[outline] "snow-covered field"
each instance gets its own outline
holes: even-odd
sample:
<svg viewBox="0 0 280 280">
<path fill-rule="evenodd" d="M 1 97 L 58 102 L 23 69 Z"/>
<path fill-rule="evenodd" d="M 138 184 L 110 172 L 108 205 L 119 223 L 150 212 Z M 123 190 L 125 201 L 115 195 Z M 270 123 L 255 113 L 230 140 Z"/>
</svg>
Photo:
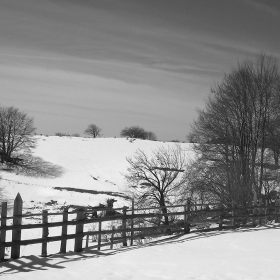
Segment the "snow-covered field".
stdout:
<svg viewBox="0 0 280 280">
<path fill-rule="evenodd" d="M 73 242 L 68 242 L 67 253 L 63 255 L 57 253 L 59 249 L 59 242 L 48 243 L 48 253 L 53 254 L 46 258 L 40 257 L 40 245 L 21 246 L 21 258 L 17 260 L 10 260 L 0 264 L 0 275 L 5 279 L 134 279 L 248 279 L 279 279 L 280 271 L 279 261 L 280 235 L 279 224 L 272 224 L 265 227 L 259 227 L 252 229 L 204 233 L 193 233 L 186 235 L 169 237 L 144 244 L 110 250 L 105 248 L 99 251 L 90 247 L 86 249 L 81 253 L 73 253 Z M 126 157 L 132 155 L 138 147 L 148 152 L 162 145 L 166 146 L 175 144 L 142 140 L 129 141 L 125 139 L 115 138 L 100 138 L 96 139 L 68 137 L 38 136 L 38 145 L 33 154 L 37 157 L 30 169 L 23 171 L 11 172 L 7 170 L 1 170 L 1 187 L 4 187 L 4 196 L 12 201 L 19 191 L 24 203 L 24 211 L 41 212 L 44 208 L 52 212 L 59 211 L 60 206 L 72 204 L 84 206 L 90 205 L 94 206 L 105 202 L 106 198 L 113 196 L 118 200 L 115 206 L 129 205 L 129 201 L 122 197 L 124 182 L 121 172 L 125 172 L 127 166 Z M 23 234 L 23 239 L 41 237 L 41 232 L 25 230 Z M 187 149 L 189 158 L 193 157 L 190 144 L 180 144 Z M 88 190 L 92 193 L 82 193 L 77 191 L 67 191 L 67 188 Z M 52 229 L 51 235 L 57 235 L 62 229 Z M 13 211 L 9 209 L 9 216 Z"/>
<path fill-rule="evenodd" d="M 178 279 L 231 280 L 260 279 L 275 280 L 279 279 L 280 269 L 279 265 L 280 257 L 279 251 L 280 245 L 280 232 L 279 227 L 262 227 L 250 230 L 242 230 L 217 232 L 201 234 L 190 234 L 171 238 L 142 246 L 136 246 L 111 250 L 96 251 L 89 248 L 80 253 L 69 252 L 63 256 L 59 254 L 44 258 L 32 255 L 4 263 L 0 269 L 4 280 L 17 279 L 37 279 L 46 280 L 65 279 L 69 280 L 74 279 L 146 279 L 152 280 L 157 279 Z"/>
<path fill-rule="evenodd" d="M 95 138 L 97 139 L 79 137 L 37 136 L 38 140 L 38 145 L 33 154 L 40 158 L 33 165 L 29 176 L 20 172 L 16 173 L 1 170 L 1 175 L 2 179 L 1 184 L 5 188 L 5 192 L 9 199 L 14 199 L 17 193 L 20 192 L 25 205 L 32 205 L 31 201 L 40 202 L 43 204 L 54 199 L 60 204 L 74 204 L 78 201 L 80 205 L 97 205 L 101 202 L 104 202 L 108 196 L 107 192 L 113 192 L 116 196 L 123 190 L 124 184 L 124 180 L 122 174 L 126 171 L 127 165 L 126 157 L 132 156 L 138 148 L 143 150 L 148 153 L 160 146 L 168 147 L 174 145 L 174 143 L 142 140 L 129 141 L 124 138 Z M 75 188 L 96 191 L 96 194 L 84 194 L 77 192 L 71 192 L 56 190 L 55 187 L 64 188 Z M 184 143 L 181 146 L 186 149 L 189 157 L 193 155 L 190 144 Z M 120 196 L 117 204 L 123 206 L 123 201 Z"/>
</svg>

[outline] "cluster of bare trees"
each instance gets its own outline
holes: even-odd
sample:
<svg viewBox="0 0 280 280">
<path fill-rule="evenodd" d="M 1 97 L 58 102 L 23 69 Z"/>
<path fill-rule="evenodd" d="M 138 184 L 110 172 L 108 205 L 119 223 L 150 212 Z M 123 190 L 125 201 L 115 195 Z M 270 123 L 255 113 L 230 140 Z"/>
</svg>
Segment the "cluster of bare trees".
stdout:
<svg viewBox="0 0 280 280">
<path fill-rule="evenodd" d="M 280 78 L 277 60 L 262 53 L 255 61 L 248 61 L 238 64 L 237 68 L 225 75 L 221 83 L 213 88 L 204 109 L 198 111 L 198 118 L 193 124 L 189 139 L 193 144 L 196 155 L 196 159 L 191 162 L 186 163 L 184 153 L 181 149 L 161 149 L 154 151 L 149 158 L 141 149 L 131 158 L 127 158 L 129 165 L 128 172 L 125 176 L 127 180 L 130 193 L 140 204 L 161 206 L 164 215 L 164 206 L 192 199 L 201 202 L 212 202 L 233 203 L 243 205 L 250 203 L 254 200 L 263 198 L 274 199 L 279 190 L 280 176 L 279 168 L 280 145 Z M 164 223 L 168 224 L 167 216 Z"/>
<path fill-rule="evenodd" d="M 280 129 L 280 79 L 278 65 L 276 59 L 262 54 L 254 62 L 248 61 L 239 64 L 237 68 L 224 77 L 223 81 L 212 89 L 212 94 L 208 99 L 204 110 L 200 110 L 198 118 L 194 123 L 189 138 L 194 144 L 198 157 L 190 168 L 189 177 L 192 194 L 197 195 L 201 200 L 235 201 L 243 204 L 252 200 L 254 195 L 259 198 L 263 195 L 269 196 L 277 186 L 279 181 Z"/>
<path fill-rule="evenodd" d="M 126 137 L 142 139 L 153 140 L 153 141 L 157 140 L 157 138 L 154 132 L 150 131 L 147 131 L 143 128 L 139 126 L 133 126 L 129 127 L 125 127 L 123 130 L 122 129 L 120 134 L 122 137 Z"/>
</svg>

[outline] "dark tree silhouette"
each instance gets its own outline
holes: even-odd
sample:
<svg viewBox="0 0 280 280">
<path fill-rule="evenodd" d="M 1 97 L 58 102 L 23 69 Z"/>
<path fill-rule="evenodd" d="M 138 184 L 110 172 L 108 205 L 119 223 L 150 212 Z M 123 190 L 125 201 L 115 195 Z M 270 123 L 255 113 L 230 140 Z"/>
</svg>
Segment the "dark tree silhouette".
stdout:
<svg viewBox="0 0 280 280">
<path fill-rule="evenodd" d="M 98 137 L 99 135 L 100 137 L 100 133 L 102 130 L 101 128 L 94 124 L 90 124 L 87 129 L 86 129 L 84 133 L 93 137 L 94 138 Z"/>
<path fill-rule="evenodd" d="M 235 201 L 243 204 L 252 200 L 254 193 L 261 197 L 268 170 L 267 157 L 269 149 L 273 150 L 276 164 L 278 164 L 279 148 L 280 141 L 278 127 L 280 112 L 279 102 L 280 98 L 280 80 L 277 61 L 271 57 L 261 54 L 254 62 L 248 61 L 241 63 L 229 74 L 225 76 L 221 83 L 214 87 L 211 95 L 208 99 L 204 110 L 199 110 L 199 115 L 192 128 L 189 139 L 194 145 L 196 152 L 200 155 L 194 166 L 192 180 L 200 195 L 209 195 L 214 199 L 225 201 Z"/>
<path fill-rule="evenodd" d="M 167 211 L 165 206 L 177 203 L 180 198 L 180 193 L 186 186 L 186 178 L 184 173 L 186 166 L 185 154 L 179 145 L 174 148 L 164 148 L 162 147 L 152 152 L 151 156 L 148 156 L 143 150 L 137 150 L 134 156 L 127 158 L 129 165 L 127 172 L 124 176 L 127 182 L 127 192 L 128 196 L 133 197 L 137 205 L 153 207 L 154 206 L 158 207 L 158 206 L 162 207 L 162 213 L 166 215 Z M 169 225 L 168 216 L 164 216 L 166 225 Z"/>
<path fill-rule="evenodd" d="M 28 152 L 31 148 L 35 146 L 35 139 L 33 136 L 35 129 L 33 125 L 33 118 L 28 117 L 26 113 L 19 111 L 19 109 L 12 107 L 0 107 L 0 142 L 1 160 L 2 164 L 5 161 L 16 162 L 17 160 L 16 158 L 12 158 L 12 156 L 20 151 L 24 153 Z"/>
<path fill-rule="evenodd" d="M 130 126 L 132 127 L 127 127 L 122 130 L 120 134 L 123 138 L 124 137 L 136 138 L 141 139 L 155 140 L 157 139 L 156 134 L 150 131 L 149 132 L 144 130 L 145 129 L 139 126 Z"/>
</svg>

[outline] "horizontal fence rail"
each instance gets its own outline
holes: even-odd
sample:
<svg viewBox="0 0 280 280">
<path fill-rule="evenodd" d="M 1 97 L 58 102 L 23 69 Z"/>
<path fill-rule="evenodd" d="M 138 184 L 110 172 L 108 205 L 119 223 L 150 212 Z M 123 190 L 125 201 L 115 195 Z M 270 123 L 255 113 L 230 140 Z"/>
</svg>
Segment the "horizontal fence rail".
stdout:
<svg viewBox="0 0 280 280">
<path fill-rule="evenodd" d="M 169 235 L 175 233 L 189 233 L 192 227 L 192 232 L 219 230 L 239 227 L 242 226 L 254 226 L 267 222 L 268 218 L 273 219 L 278 223 L 280 210 L 280 206 L 270 205 L 256 205 L 245 207 L 236 207 L 233 203 L 223 204 L 219 203 L 211 204 L 187 204 L 159 207 L 155 207 L 134 209 L 134 203 L 131 209 L 127 207 L 117 208 L 94 207 L 90 211 L 82 207 L 70 212 L 66 208 L 60 213 L 49 213 L 44 209 L 42 213 L 26 214 L 22 214 L 23 202 L 19 193 L 14 202 L 14 209 L 13 216 L 8 217 L 7 212 L 7 202 L 2 202 L 1 209 L 0 246 L 0 261 L 5 260 L 5 248 L 11 247 L 11 258 L 20 258 L 20 246 L 36 244 L 41 244 L 41 256 L 47 256 L 47 244 L 50 242 L 60 241 L 60 253 L 66 253 L 67 240 L 74 240 L 74 252 L 82 252 L 84 237 L 86 237 L 86 246 L 89 248 L 90 237 L 98 243 L 90 246 L 99 250 L 106 245 L 112 249 L 114 245 L 121 243 L 124 246 L 131 245 L 138 240 L 138 242 L 148 237 L 155 236 Z M 22 240 L 21 234 L 23 230 L 35 230 L 42 229 L 42 237 L 34 239 Z M 30 218 L 41 217 L 41 223 L 35 223 L 23 224 L 22 219 Z M 61 234 L 57 236 L 49 236 L 49 228 L 61 227 Z M 50 216 L 61 216 L 62 221 L 50 221 Z M 6 236 L 8 231 L 12 231 L 12 240 L 8 242 Z M 92 225 L 93 230 L 84 231 L 84 225 Z M 75 233 L 67 233 L 70 226 L 75 227 Z M 108 230 L 108 222 L 115 223 L 119 226 L 112 225 Z M 94 211 L 96 217 L 89 217 L 92 216 Z M 69 219 L 73 215 L 77 217 Z M 107 228 L 101 228 L 105 225 Z"/>
</svg>

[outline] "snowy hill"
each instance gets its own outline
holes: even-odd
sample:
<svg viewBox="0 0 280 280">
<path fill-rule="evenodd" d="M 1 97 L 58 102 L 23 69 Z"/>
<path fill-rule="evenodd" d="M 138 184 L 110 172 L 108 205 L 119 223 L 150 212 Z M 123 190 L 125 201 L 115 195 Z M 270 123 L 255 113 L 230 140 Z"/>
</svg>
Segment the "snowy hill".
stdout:
<svg viewBox="0 0 280 280">
<path fill-rule="evenodd" d="M 30 205 L 31 201 L 45 203 L 51 200 L 56 200 L 61 205 L 65 203 L 87 205 L 97 205 L 105 200 L 110 195 L 115 196 L 119 198 L 119 205 L 124 203 L 121 192 L 124 186 L 124 179 L 122 175 L 126 170 L 127 166 L 126 157 L 132 156 L 137 149 L 141 149 L 148 153 L 160 146 L 168 147 L 176 144 L 169 142 L 165 142 L 142 140 L 137 139 L 132 142 L 124 138 L 84 138 L 80 137 L 36 136 L 38 143 L 37 148 L 32 152 L 35 159 L 30 168 L 24 171 L 13 172 L 2 170 L 1 175 L 2 179 L 1 184 L 4 188 L 5 195 L 10 199 L 14 199 L 17 193 L 20 192 L 25 206 Z M 192 157 L 191 144 L 182 143 L 182 147 L 186 149 L 189 157 Z M 90 192 L 67 191 L 66 188 L 73 189 L 89 190 Z"/>
</svg>

